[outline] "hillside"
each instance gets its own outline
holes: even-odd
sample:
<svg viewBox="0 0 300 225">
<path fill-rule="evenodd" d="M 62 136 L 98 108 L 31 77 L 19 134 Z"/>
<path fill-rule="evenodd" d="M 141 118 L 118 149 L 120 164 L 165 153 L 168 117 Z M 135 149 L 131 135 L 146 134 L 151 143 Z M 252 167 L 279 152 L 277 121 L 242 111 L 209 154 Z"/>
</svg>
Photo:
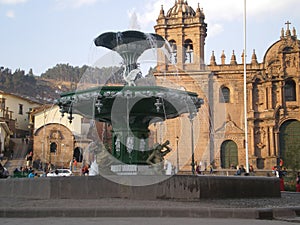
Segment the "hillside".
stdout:
<svg viewBox="0 0 300 225">
<path fill-rule="evenodd" d="M 41 76 L 35 76 L 31 69 L 27 75 L 24 70 L 18 69 L 14 72 L 8 68 L 0 67 L 0 90 L 24 97 L 29 97 L 42 103 L 50 103 L 59 97 L 61 93 L 76 90 L 78 83 L 90 84 L 87 86 L 92 86 L 109 83 L 123 83 L 124 81 L 122 77 L 122 69 L 119 67 L 92 68 L 85 65 L 81 67 L 74 67 L 68 64 L 58 64 L 52 68 L 49 68 L 46 72 L 41 74 Z"/>
</svg>

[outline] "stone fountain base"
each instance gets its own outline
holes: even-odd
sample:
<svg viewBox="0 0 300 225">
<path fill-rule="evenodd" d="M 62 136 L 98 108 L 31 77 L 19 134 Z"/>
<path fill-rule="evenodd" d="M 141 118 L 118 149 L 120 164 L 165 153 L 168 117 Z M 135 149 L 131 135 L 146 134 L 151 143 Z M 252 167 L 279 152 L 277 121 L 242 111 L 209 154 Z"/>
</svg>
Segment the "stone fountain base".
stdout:
<svg viewBox="0 0 300 225">
<path fill-rule="evenodd" d="M 274 198 L 281 197 L 278 178 L 269 177 L 209 176 L 175 175 L 155 184 L 155 180 L 162 180 L 156 176 L 118 176 L 118 179 L 122 179 L 122 183 L 125 183 L 129 185 L 118 184 L 100 176 L 57 177 L 52 177 L 32 179 L 27 178 L 11 179 L 4 179 L 0 180 L 0 197 L 12 198 L 57 199 L 89 199 L 112 198 L 140 199 L 151 200 L 165 199 L 188 200 L 236 198 Z M 131 183 L 135 183 L 137 180 L 143 182 L 144 179 L 152 179 L 153 184 L 145 186 L 130 186 Z"/>
</svg>

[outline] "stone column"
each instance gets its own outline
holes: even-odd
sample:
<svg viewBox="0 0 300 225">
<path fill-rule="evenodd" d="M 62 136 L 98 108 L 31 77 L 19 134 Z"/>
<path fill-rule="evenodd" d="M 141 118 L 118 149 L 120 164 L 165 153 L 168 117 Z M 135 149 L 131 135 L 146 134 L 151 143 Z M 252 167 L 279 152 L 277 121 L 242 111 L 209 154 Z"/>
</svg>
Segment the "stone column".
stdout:
<svg viewBox="0 0 300 225">
<path fill-rule="evenodd" d="M 270 146 L 270 150 L 271 156 L 275 156 L 276 151 L 274 141 L 274 131 L 273 126 L 270 126 L 269 129 Z"/>
<path fill-rule="evenodd" d="M 251 147 L 248 149 L 251 149 L 251 153 L 250 151 L 251 156 L 256 156 L 255 151 L 255 142 L 254 138 L 255 138 L 254 134 L 254 130 L 253 126 L 249 126 L 249 137 L 250 135 L 249 140 L 249 146 L 247 147 Z"/>
<path fill-rule="evenodd" d="M 184 53 L 185 54 L 183 46 L 183 38 L 184 38 L 182 33 L 180 34 L 179 35 L 178 33 L 176 42 L 177 46 L 177 65 L 179 69 L 183 69 L 183 68 L 185 57 Z"/>
<path fill-rule="evenodd" d="M 248 87 L 247 86 L 248 92 L 248 97 L 247 102 L 248 102 L 247 106 L 248 104 L 248 109 L 249 111 L 253 111 L 253 84 L 251 83 L 247 85 Z"/>
<path fill-rule="evenodd" d="M 279 148 L 280 150 L 279 143 L 279 131 L 276 131 L 275 134 L 275 144 L 274 153 L 273 151 L 274 156 L 279 156 Z"/>
<path fill-rule="evenodd" d="M 264 107 L 265 110 L 268 109 L 268 87 L 264 87 L 263 89 L 264 91 L 264 104 L 265 102 Z"/>
<path fill-rule="evenodd" d="M 280 105 L 282 106 L 283 104 L 283 97 L 284 99 L 283 92 L 283 81 L 279 81 L 278 85 L 279 95 L 278 93 L 279 99 L 277 100 L 279 104 Z"/>
<path fill-rule="evenodd" d="M 205 51 L 204 50 L 205 41 L 206 33 L 206 29 L 201 29 L 200 34 L 200 69 L 204 69 L 205 67 L 204 61 L 205 63 L 204 55 Z"/>
<path fill-rule="evenodd" d="M 266 128 L 266 140 L 264 141 L 266 141 L 265 145 L 266 143 L 267 152 L 268 156 L 267 154 L 268 158 L 271 154 L 270 145 L 270 135 L 269 130 L 270 130 L 268 126 Z"/>
<path fill-rule="evenodd" d="M 267 109 L 271 109 L 272 107 L 272 87 L 268 82 L 267 91 L 266 95 L 267 93 Z"/>
</svg>

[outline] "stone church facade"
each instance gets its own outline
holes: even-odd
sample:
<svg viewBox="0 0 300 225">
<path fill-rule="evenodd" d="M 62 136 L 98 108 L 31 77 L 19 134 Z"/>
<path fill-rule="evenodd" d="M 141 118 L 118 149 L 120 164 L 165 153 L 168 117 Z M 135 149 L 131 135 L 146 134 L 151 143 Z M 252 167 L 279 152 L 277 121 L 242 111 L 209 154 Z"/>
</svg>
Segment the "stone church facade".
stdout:
<svg viewBox="0 0 300 225">
<path fill-rule="evenodd" d="M 186 1 L 177 0 L 172 8 L 165 12 L 162 5 L 155 27 L 155 32 L 165 38 L 170 44 L 170 56 L 159 55 L 159 60 L 155 75 L 159 85 L 179 86 L 186 90 L 198 93 L 199 97 L 204 98 L 205 103 L 198 113 L 193 127 L 194 133 L 181 127 L 181 134 L 176 131 L 180 126 L 180 119 L 167 122 L 170 129 L 165 138 L 170 139 L 172 144 L 177 142 L 177 151 L 186 148 L 190 148 L 189 137 L 193 135 L 195 142 L 194 152 L 196 161 L 203 162 L 208 165 L 212 164 L 217 168 L 228 168 L 239 165 L 246 165 L 246 151 L 244 113 L 244 53 L 241 59 L 241 63 L 237 62 L 235 53 L 233 52 L 227 64 L 224 51 L 221 57 L 221 62 L 217 64 L 216 57 L 213 51 L 208 66 L 204 62 L 204 52 L 205 40 L 208 31 L 204 13 L 199 4 L 195 11 Z M 300 42 L 297 37 L 295 28 L 290 29 L 290 22 L 286 22 L 286 28 L 281 30 L 279 40 L 269 47 L 265 54 L 262 62 L 258 62 L 254 50 L 250 62 L 246 62 L 246 77 L 248 140 L 248 147 L 249 163 L 257 169 L 270 169 L 282 159 L 287 167 L 291 169 L 295 168 L 295 162 L 300 160 L 300 115 L 299 111 L 300 101 Z M 188 153 L 179 153 L 179 159 Z M 190 165 L 190 158 L 185 165 Z M 184 136 L 182 132 L 186 132 Z"/>
</svg>

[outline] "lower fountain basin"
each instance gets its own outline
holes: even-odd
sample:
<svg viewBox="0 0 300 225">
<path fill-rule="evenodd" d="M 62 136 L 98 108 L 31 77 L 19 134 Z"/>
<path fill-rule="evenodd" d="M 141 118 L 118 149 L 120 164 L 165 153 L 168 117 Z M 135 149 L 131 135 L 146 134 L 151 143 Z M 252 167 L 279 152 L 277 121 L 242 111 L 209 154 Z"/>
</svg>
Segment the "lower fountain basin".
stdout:
<svg viewBox="0 0 300 225">
<path fill-rule="evenodd" d="M 141 199 L 153 200 L 162 199 L 194 200 L 207 199 L 244 198 L 276 198 L 281 197 L 278 178 L 270 177 L 232 176 L 203 176 L 181 175 L 175 175 L 163 180 L 160 176 L 138 176 L 112 176 L 107 179 L 101 176 L 56 177 L 49 177 L 34 179 L 25 178 L 0 180 L 0 197 L 12 198 L 47 199 L 89 199 L 112 198 Z M 146 180 L 152 179 L 153 184 L 145 186 L 131 186 L 131 184 L 140 181 Z M 125 185 L 111 181 L 112 180 L 122 180 Z"/>
</svg>

